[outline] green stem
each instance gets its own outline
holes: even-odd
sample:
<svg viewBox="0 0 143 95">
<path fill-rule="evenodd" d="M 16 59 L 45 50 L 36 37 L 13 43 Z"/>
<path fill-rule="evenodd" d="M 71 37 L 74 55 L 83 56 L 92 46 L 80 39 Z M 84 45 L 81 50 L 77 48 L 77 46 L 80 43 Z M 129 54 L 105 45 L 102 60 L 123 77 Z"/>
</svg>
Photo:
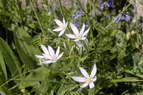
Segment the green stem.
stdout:
<svg viewBox="0 0 143 95">
<path fill-rule="evenodd" d="M 35 15 L 37 20 L 42 32 L 44 33 L 44 30 L 41 23 L 37 14 L 34 8 L 32 0 L 30 0 L 30 3 L 33 11 Z"/>
</svg>

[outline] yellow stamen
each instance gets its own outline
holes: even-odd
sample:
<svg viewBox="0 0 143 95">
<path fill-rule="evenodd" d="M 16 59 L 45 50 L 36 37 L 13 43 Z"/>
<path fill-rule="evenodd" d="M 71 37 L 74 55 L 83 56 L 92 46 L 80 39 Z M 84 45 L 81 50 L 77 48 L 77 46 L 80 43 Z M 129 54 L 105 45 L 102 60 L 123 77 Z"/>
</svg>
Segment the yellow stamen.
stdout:
<svg viewBox="0 0 143 95">
<path fill-rule="evenodd" d="M 86 79 L 85 82 L 92 82 L 93 80 L 94 79 L 90 77 Z"/>
<path fill-rule="evenodd" d="M 77 38 L 81 38 L 81 35 L 79 34 L 76 35 Z"/>
</svg>

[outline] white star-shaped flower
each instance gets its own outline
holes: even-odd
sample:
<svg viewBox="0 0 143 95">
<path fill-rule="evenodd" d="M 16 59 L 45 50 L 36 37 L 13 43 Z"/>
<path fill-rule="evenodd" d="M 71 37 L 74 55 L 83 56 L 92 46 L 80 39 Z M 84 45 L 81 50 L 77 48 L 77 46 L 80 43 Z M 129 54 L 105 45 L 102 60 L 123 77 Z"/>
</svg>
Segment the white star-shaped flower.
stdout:
<svg viewBox="0 0 143 95">
<path fill-rule="evenodd" d="M 52 31 L 59 32 L 60 32 L 58 36 L 62 36 L 64 33 L 67 27 L 68 23 L 67 21 L 66 23 L 64 18 L 63 17 L 63 22 L 59 21 L 61 20 L 56 19 L 54 20 L 59 27 L 58 27 Z"/>
<path fill-rule="evenodd" d="M 89 27 L 86 31 L 85 29 L 85 25 L 84 23 L 81 29 L 79 33 L 79 31 L 75 25 L 74 24 L 70 24 L 72 30 L 74 34 L 67 34 L 65 35 L 69 38 L 74 39 L 74 41 L 86 40 L 87 35 L 89 31 Z"/>
<path fill-rule="evenodd" d="M 41 45 L 41 48 L 44 53 L 41 55 L 36 55 L 37 59 L 38 57 L 40 61 L 40 64 L 48 64 L 57 62 L 57 60 L 61 58 L 63 55 L 63 53 L 60 53 L 60 48 L 59 46 L 55 53 L 54 49 L 50 46 L 49 45 L 47 49 L 44 45 Z"/>
<path fill-rule="evenodd" d="M 95 63 L 93 67 L 93 68 L 90 75 L 89 75 L 85 69 L 81 67 L 79 68 L 81 73 L 82 73 L 84 77 L 73 76 L 72 79 L 78 82 L 80 82 L 84 84 L 79 87 L 84 88 L 88 86 L 91 88 L 94 88 L 95 87 L 94 83 L 97 79 L 96 75 L 97 69 Z"/>
</svg>

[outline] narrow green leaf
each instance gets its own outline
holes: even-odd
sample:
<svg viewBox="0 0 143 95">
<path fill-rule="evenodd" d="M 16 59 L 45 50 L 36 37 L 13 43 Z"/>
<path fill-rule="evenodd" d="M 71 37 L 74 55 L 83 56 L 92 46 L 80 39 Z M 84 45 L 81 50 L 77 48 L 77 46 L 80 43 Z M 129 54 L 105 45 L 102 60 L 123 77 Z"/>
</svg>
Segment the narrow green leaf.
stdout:
<svg viewBox="0 0 143 95">
<path fill-rule="evenodd" d="M 0 52 L 0 65 L 4 74 L 6 81 L 8 77 L 7 76 L 6 64 L 5 64 L 1 51 Z"/>
<path fill-rule="evenodd" d="M 18 55 L 20 58 L 22 62 L 23 63 L 25 64 L 27 69 L 30 68 L 32 68 L 36 66 L 35 55 L 36 53 L 37 55 L 39 51 L 40 50 L 32 45 L 32 40 L 30 39 L 32 39 L 29 34 L 28 34 L 26 29 L 22 28 L 18 28 L 18 30 L 16 27 L 17 31 L 15 32 L 14 33 L 15 39 L 14 39 L 16 51 L 17 51 Z"/>
<path fill-rule="evenodd" d="M 143 82 L 143 80 L 139 80 L 138 78 L 132 77 L 127 77 L 125 78 L 113 80 L 110 82 Z"/>
<path fill-rule="evenodd" d="M 8 45 L 4 40 L 0 38 L 0 50 L 3 55 L 4 60 L 9 70 L 12 75 L 12 76 L 18 73 L 20 74 L 21 72 L 20 68 L 20 64 L 17 58 L 11 49 Z"/>
<path fill-rule="evenodd" d="M 49 77 L 49 70 L 48 69 L 44 67 L 41 67 L 36 69 L 28 75 L 21 79 L 18 79 L 21 81 L 20 84 L 19 88 L 21 89 L 24 88 L 38 84 L 39 81 L 45 81 L 47 77 L 48 75 Z"/>
</svg>

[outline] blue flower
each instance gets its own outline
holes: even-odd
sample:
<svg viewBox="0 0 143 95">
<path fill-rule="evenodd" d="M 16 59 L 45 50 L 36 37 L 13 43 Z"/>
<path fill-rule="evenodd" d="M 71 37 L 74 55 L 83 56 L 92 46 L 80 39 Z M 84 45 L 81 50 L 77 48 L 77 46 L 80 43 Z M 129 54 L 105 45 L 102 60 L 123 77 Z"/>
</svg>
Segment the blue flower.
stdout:
<svg viewBox="0 0 143 95">
<path fill-rule="evenodd" d="M 78 21 L 77 21 L 73 24 L 77 27 L 78 27 L 82 24 L 84 24 L 82 22 Z"/>
<path fill-rule="evenodd" d="M 113 21 L 113 22 L 117 23 L 122 20 L 130 21 L 128 20 L 130 20 L 130 16 L 126 14 L 120 14 L 118 15 L 117 15 Z"/>
<path fill-rule="evenodd" d="M 84 15 L 84 11 L 82 9 L 78 10 L 74 15 L 73 13 L 73 19 L 77 19 L 82 16 Z"/>
<path fill-rule="evenodd" d="M 108 0 L 108 3 L 110 7 L 114 7 L 113 0 Z"/>
<path fill-rule="evenodd" d="M 112 7 L 111 8 L 115 7 L 113 3 L 113 0 L 109 0 L 107 1 L 102 3 L 100 6 L 101 9 L 108 7 Z"/>
</svg>

